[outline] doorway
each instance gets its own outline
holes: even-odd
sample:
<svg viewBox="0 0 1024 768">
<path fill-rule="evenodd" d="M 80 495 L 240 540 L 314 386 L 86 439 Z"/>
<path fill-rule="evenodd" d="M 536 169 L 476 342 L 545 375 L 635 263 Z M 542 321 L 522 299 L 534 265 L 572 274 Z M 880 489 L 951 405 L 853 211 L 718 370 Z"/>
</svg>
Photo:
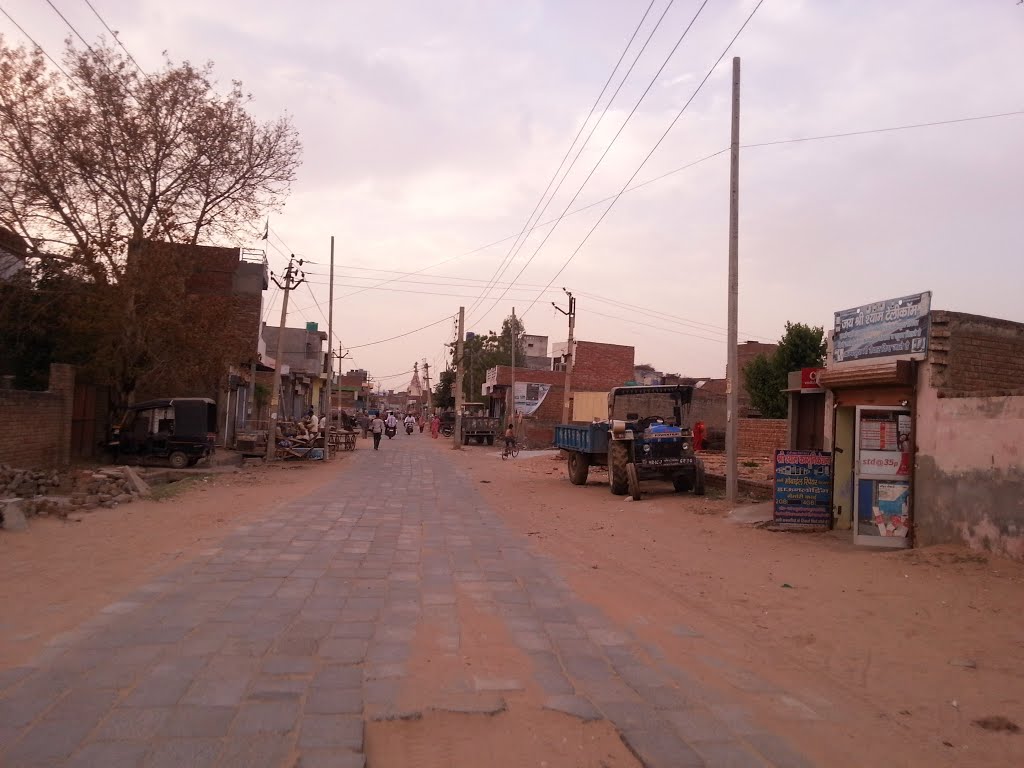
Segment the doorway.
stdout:
<svg viewBox="0 0 1024 768">
<path fill-rule="evenodd" d="M 833 434 L 833 512 L 836 529 L 849 530 L 853 527 L 853 511 L 855 502 L 854 483 L 856 407 L 851 406 L 840 406 L 835 409 L 835 422 Z"/>
<path fill-rule="evenodd" d="M 912 415 L 909 408 L 900 406 L 856 406 L 856 448 L 854 496 L 854 543 L 880 547 L 905 548 L 911 544 L 911 478 L 913 462 L 912 449 Z"/>
</svg>

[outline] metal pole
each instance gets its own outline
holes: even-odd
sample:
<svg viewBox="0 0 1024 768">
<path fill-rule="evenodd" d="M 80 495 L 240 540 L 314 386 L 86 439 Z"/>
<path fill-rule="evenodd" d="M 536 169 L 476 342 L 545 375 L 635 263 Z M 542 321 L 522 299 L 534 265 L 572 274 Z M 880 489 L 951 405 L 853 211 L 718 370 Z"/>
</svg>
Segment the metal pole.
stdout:
<svg viewBox="0 0 1024 768">
<path fill-rule="evenodd" d="M 426 403 L 426 417 L 431 416 L 433 407 L 432 402 L 432 391 L 430 385 L 430 367 L 428 362 L 424 358 L 424 378 L 427 398 Z"/>
<path fill-rule="evenodd" d="M 333 355 L 332 346 L 333 334 L 334 252 L 334 235 L 330 239 L 330 272 L 329 295 L 328 324 L 328 344 L 327 348 L 328 356 L 327 405 L 325 410 L 326 414 L 326 433 L 324 437 L 324 453 L 325 459 L 330 459 L 329 437 L 333 422 L 333 399 L 332 395 L 333 383 Z"/>
<path fill-rule="evenodd" d="M 464 400 L 463 391 L 463 381 L 465 366 L 463 358 L 464 352 L 464 335 L 465 313 L 464 307 L 460 307 L 459 314 L 455 362 L 456 366 L 455 399 L 455 420 L 453 438 L 453 444 L 455 448 L 461 448 L 462 413 Z"/>
<path fill-rule="evenodd" d="M 270 405 L 266 460 L 274 461 L 276 446 L 276 431 L 278 415 L 277 411 L 280 406 L 280 394 L 282 378 L 282 358 L 284 347 L 284 335 L 293 269 L 293 264 L 291 258 L 284 274 L 284 285 L 277 284 L 282 288 L 283 298 L 275 357 L 275 370 Z"/>
<path fill-rule="evenodd" d="M 731 503 L 736 503 L 738 496 L 738 392 L 740 384 L 740 373 L 738 369 L 738 208 L 740 117 L 740 57 L 733 57 L 730 183 L 728 301 L 727 429 L 726 434 L 726 498 Z"/>
</svg>

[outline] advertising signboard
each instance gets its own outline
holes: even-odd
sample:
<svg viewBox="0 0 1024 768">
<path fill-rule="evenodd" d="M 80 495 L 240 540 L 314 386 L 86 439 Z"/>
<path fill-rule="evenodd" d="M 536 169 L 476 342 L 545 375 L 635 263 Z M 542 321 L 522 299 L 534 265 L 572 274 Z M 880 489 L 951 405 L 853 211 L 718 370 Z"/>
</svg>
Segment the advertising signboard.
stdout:
<svg viewBox="0 0 1024 768">
<path fill-rule="evenodd" d="M 820 382 L 820 376 L 824 369 L 820 367 L 801 368 L 801 383 L 800 387 L 802 392 L 812 392 L 819 391 L 823 389 Z"/>
<path fill-rule="evenodd" d="M 545 384 L 525 382 L 515 382 L 514 396 L 516 412 L 521 415 L 529 416 L 535 413 L 543 402 L 551 388 L 551 384 Z"/>
<path fill-rule="evenodd" d="M 774 506 L 773 518 L 776 524 L 828 529 L 831 524 L 832 457 L 830 452 L 818 451 L 775 450 Z"/>
<path fill-rule="evenodd" d="M 878 302 L 859 307 L 836 312 L 833 339 L 833 362 L 839 363 L 888 357 L 917 355 L 923 357 L 928 348 L 929 318 L 931 298 L 931 291 Z"/>
</svg>

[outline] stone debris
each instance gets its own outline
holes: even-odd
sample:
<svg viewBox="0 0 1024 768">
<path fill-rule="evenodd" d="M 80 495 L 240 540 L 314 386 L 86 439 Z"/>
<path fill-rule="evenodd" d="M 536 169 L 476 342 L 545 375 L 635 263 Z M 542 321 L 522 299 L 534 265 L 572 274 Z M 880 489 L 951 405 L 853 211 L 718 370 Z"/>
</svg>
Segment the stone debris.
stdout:
<svg viewBox="0 0 1024 768">
<path fill-rule="evenodd" d="M 151 493 L 149 486 L 129 467 L 104 468 L 100 469 L 44 470 L 22 469 L 0 463 L 0 506 L 7 507 L 16 499 L 20 519 L 51 516 L 66 518 L 71 512 L 80 512 L 101 507 L 109 508 L 130 502 L 142 495 Z M 4 529 L 12 530 L 5 522 Z"/>
</svg>

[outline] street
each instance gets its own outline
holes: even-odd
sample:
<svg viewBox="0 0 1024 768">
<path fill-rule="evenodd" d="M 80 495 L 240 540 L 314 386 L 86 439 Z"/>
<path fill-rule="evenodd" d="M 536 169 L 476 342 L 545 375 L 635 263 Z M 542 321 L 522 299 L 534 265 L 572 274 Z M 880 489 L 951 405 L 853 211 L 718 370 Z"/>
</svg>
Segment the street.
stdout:
<svg viewBox="0 0 1024 768">
<path fill-rule="evenodd" d="M 792 656 L 775 655 L 775 669 L 765 668 L 756 630 L 744 625 L 740 603 L 730 626 L 728 604 L 706 612 L 628 564 L 628 532 L 622 556 L 602 558 L 591 539 L 611 542 L 611 530 L 580 532 L 580 514 L 597 520 L 621 507 L 638 520 L 682 503 L 711 515 L 723 502 L 668 495 L 630 506 L 601 488 L 568 486 L 550 453 L 502 463 L 493 449 L 450 450 L 450 442 L 400 435 L 376 453 L 364 447 L 324 468 L 331 478 L 311 492 L 300 484 L 282 504 L 266 508 L 163 574 L 107 605 L 75 629 L 55 637 L 32 663 L 0 670 L 0 764 L 11 766 L 476 766 L 808 766 L 1012 764 L 1019 736 L 974 730 L 991 745 L 968 753 L 926 738 L 863 703 L 867 690 L 850 692 L 839 674 L 823 678 L 811 653 L 803 670 Z M 673 522 L 682 537 L 697 538 L 704 524 L 698 515 Z M 544 507 L 535 488 L 557 482 L 565 489 Z M 744 562 L 733 559 L 712 581 L 725 583 Z M 575 534 L 557 532 L 556 515 L 571 516 Z M 736 529 L 737 534 L 778 538 L 779 534 Z M 561 505 L 568 498 L 581 500 L 573 512 Z M 1011 697 L 1001 712 L 1021 708 Z"/>
</svg>

